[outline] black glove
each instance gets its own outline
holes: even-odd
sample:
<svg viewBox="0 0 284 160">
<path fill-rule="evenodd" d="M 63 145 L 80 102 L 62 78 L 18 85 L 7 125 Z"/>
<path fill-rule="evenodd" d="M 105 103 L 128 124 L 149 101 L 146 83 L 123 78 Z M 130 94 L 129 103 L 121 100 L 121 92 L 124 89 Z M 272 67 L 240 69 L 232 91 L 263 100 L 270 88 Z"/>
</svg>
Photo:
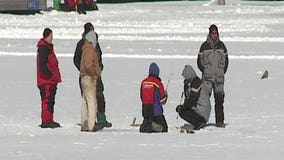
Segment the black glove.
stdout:
<svg viewBox="0 0 284 160">
<path fill-rule="evenodd" d="M 176 112 L 180 112 L 182 109 L 183 105 L 178 105 L 176 108 Z"/>
<path fill-rule="evenodd" d="M 167 103 L 168 95 L 167 91 L 165 91 L 165 95 L 160 101 L 161 104 L 163 105 Z"/>
</svg>

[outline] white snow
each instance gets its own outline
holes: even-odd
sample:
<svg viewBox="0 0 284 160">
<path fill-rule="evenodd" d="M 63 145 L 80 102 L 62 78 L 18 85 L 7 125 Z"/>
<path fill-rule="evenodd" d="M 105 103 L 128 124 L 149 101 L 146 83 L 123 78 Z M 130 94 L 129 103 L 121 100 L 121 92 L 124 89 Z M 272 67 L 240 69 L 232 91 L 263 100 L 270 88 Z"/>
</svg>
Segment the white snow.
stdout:
<svg viewBox="0 0 284 160">
<path fill-rule="evenodd" d="M 69 13 L 53 11 L 34 15 L 20 15 L 0 14 L 0 75 L 0 160 L 12 159 L 35 160 L 66 159 L 70 160 L 95 159 L 113 159 L 130 160 L 161 159 L 165 160 L 182 159 L 213 160 L 268 160 L 278 160 L 283 158 L 284 120 L 283 80 L 284 76 L 283 66 L 284 36 L 284 2 L 252 2 L 228 0 L 225 6 L 215 5 L 214 1 L 192 2 L 187 1 L 177 2 L 98 4 L 100 10 L 81 15 L 74 12 Z M 191 135 L 180 133 L 174 128 L 184 123 L 181 119 L 176 119 L 175 107 L 180 103 L 180 97 L 183 86 L 181 72 L 185 64 L 191 64 L 199 75 L 201 74 L 197 68 L 196 59 L 200 45 L 206 38 L 209 26 L 214 23 L 218 26 L 221 38 L 225 43 L 228 49 L 230 57 L 229 67 L 225 84 L 225 120 L 228 124 L 225 129 L 215 127 L 211 125 Z M 78 73 L 73 64 L 72 58 L 77 41 L 81 38 L 85 22 L 92 22 L 98 34 L 103 53 L 104 68 L 102 77 L 105 85 L 106 109 L 107 119 L 113 123 L 113 127 L 96 133 L 82 133 L 79 126 L 81 101 L 78 83 Z M 54 129 L 42 129 L 38 127 L 40 123 L 40 100 L 39 91 L 36 85 L 36 73 L 35 66 L 36 44 L 46 26 L 53 29 L 55 50 L 59 60 L 63 83 L 59 84 L 56 97 L 55 114 L 55 120 L 62 124 L 64 128 Z M 164 106 L 165 114 L 169 127 L 169 133 L 163 134 L 139 134 L 138 129 L 129 126 L 135 116 L 141 123 L 141 103 L 139 97 L 139 87 L 141 80 L 147 76 L 149 64 L 153 61 L 159 63 L 161 76 L 165 84 L 172 73 L 168 90 L 169 96 L 168 103 Z M 267 69 L 269 73 L 269 78 L 261 80 L 260 76 Z M 209 124 L 214 124 L 214 110 L 212 110 Z M 48 5 L 52 5 L 52 0 L 48 0 Z"/>
</svg>

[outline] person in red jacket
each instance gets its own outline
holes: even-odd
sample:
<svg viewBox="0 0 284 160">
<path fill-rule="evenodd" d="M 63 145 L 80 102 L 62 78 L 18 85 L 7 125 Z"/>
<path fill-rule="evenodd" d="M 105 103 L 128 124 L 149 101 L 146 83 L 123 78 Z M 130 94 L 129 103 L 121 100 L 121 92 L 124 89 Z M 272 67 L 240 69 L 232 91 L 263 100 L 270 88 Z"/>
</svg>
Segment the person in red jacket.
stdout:
<svg viewBox="0 0 284 160">
<path fill-rule="evenodd" d="M 37 59 L 37 85 L 40 91 L 41 101 L 41 116 L 42 122 L 40 126 L 42 128 L 53 128 L 60 127 L 60 124 L 54 121 L 54 116 L 53 118 L 54 111 L 55 97 L 57 88 L 57 84 L 61 82 L 61 76 L 58 65 L 58 61 L 54 51 L 52 42 L 53 38 L 52 30 L 48 28 L 45 28 L 43 34 L 43 38 L 41 38 L 38 42 L 37 46 L 38 48 L 36 61 Z"/>
<path fill-rule="evenodd" d="M 60 7 L 62 11 L 76 11 L 80 14 L 86 14 L 86 11 L 98 10 L 98 8 L 96 4 L 97 3 L 93 1 L 95 0 L 64 0 L 64 4 L 61 4 Z"/>
<path fill-rule="evenodd" d="M 159 68 L 157 64 L 155 63 L 151 63 L 149 69 L 149 73 L 148 77 L 144 79 L 141 83 L 140 92 L 140 96 L 142 103 L 142 110 L 143 122 L 140 127 L 139 131 L 143 133 L 162 132 L 167 132 L 168 128 L 166 120 L 164 115 L 163 114 L 163 109 L 162 104 L 166 104 L 168 95 L 161 80 L 159 76 Z"/>
</svg>

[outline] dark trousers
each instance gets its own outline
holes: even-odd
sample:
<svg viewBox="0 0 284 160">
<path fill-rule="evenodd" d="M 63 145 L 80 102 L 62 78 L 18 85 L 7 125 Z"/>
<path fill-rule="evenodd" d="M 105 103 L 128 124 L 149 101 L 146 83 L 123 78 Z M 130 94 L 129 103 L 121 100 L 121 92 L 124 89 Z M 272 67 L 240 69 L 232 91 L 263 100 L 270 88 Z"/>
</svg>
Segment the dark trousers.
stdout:
<svg viewBox="0 0 284 160">
<path fill-rule="evenodd" d="M 168 126 L 164 115 L 160 115 L 162 116 L 154 116 L 153 121 L 158 124 L 163 126 L 163 128 L 162 132 L 168 132 Z"/>
<path fill-rule="evenodd" d="M 143 122 L 140 127 L 140 132 L 145 132 L 150 133 L 155 132 L 152 129 L 152 123 L 155 122 L 157 124 L 161 125 L 163 128 L 162 132 L 167 132 L 168 130 L 168 126 L 164 115 L 156 116 L 154 115 L 154 111 L 153 104 L 144 104 L 143 102 L 142 106 L 142 110 Z"/>
<path fill-rule="evenodd" d="M 196 128 L 200 128 L 199 127 L 203 122 L 203 124 L 207 122 L 206 121 L 205 118 L 200 115 L 194 111 L 194 110 L 190 108 L 190 109 L 184 111 L 180 111 L 179 113 L 180 117 L 184 119 L 186 121 L 191 124 Z"/>
<path fill-rule="evenodd" d="M 152 130 L 152 123 L 155 122 L 155 123 L 160 125 L 163 126 L 163 130 L 160 132 L 168 132 L 168 126 L 164 115 L 159 115 L 161 116 L 147 117 L 143 117 L 143 121 L 140 127 L 139 131 L 143 133 L 145 132 L 147 133 L 149 133 L 156 132 Z"/>
<path fill-rule="evenodd" d="M 224 94 L 214 94 L 215 102 L 215 117 L 216 123 L 224 123 L 224 108 L 223 104 L 224 102 L 224 96 L 225 98 Z"/>
<path fill-rule="evenodd" d="M 55 98 L 57 87 L 56 85 L 42 85 L 38 87 L 40 91 L 41 101 L 41 115 L 42 123 L 46 123 L 53 122 L 53 116 L 54 110 Z"/>
</svg>

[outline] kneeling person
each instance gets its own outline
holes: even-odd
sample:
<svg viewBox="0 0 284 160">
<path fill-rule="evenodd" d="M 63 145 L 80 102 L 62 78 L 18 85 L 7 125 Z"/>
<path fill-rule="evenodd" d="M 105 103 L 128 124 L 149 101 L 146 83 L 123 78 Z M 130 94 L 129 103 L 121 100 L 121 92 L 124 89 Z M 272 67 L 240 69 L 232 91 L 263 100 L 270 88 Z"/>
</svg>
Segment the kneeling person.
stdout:
<svg viewBox="0 0 284 160">
<path fill-rule="evenodd" d="M 140 127 L 140 132 L 144 132 L 148 133 L 155 132 L 167 132 L 168 128 L 167 123 L 163 114 L 163 110 L 162 105 L 166 103 L 168 97 L 160 78 L 159 77 L 159 68 L 156 63 L 151 63 L 149 70 L 149 74 L 148 77 L 143 80 L 141 84 L 140 92 L 140 96 L 142 103 L 142 110 L 143 122 L 141 126 Z"/>
<path fill-rule="evenodd" d="M 185 99 L 183 105 L 181 105 L 177 106 L 176 110 L 181 118 L 193 125 L 193 129 L 198 130 L 204 127 L 208 121 L 210 114 L 211 110 L 210 97 L 210 90 L 208 90 L 206 86 L 206 82 L 202 82 L 202 81 L 196 74 L 194 70 L 190 65 L 186 65 L 184 69 L 183 70 L 182 75 L 184 78 L 184 89 Z"/>
</svg>

